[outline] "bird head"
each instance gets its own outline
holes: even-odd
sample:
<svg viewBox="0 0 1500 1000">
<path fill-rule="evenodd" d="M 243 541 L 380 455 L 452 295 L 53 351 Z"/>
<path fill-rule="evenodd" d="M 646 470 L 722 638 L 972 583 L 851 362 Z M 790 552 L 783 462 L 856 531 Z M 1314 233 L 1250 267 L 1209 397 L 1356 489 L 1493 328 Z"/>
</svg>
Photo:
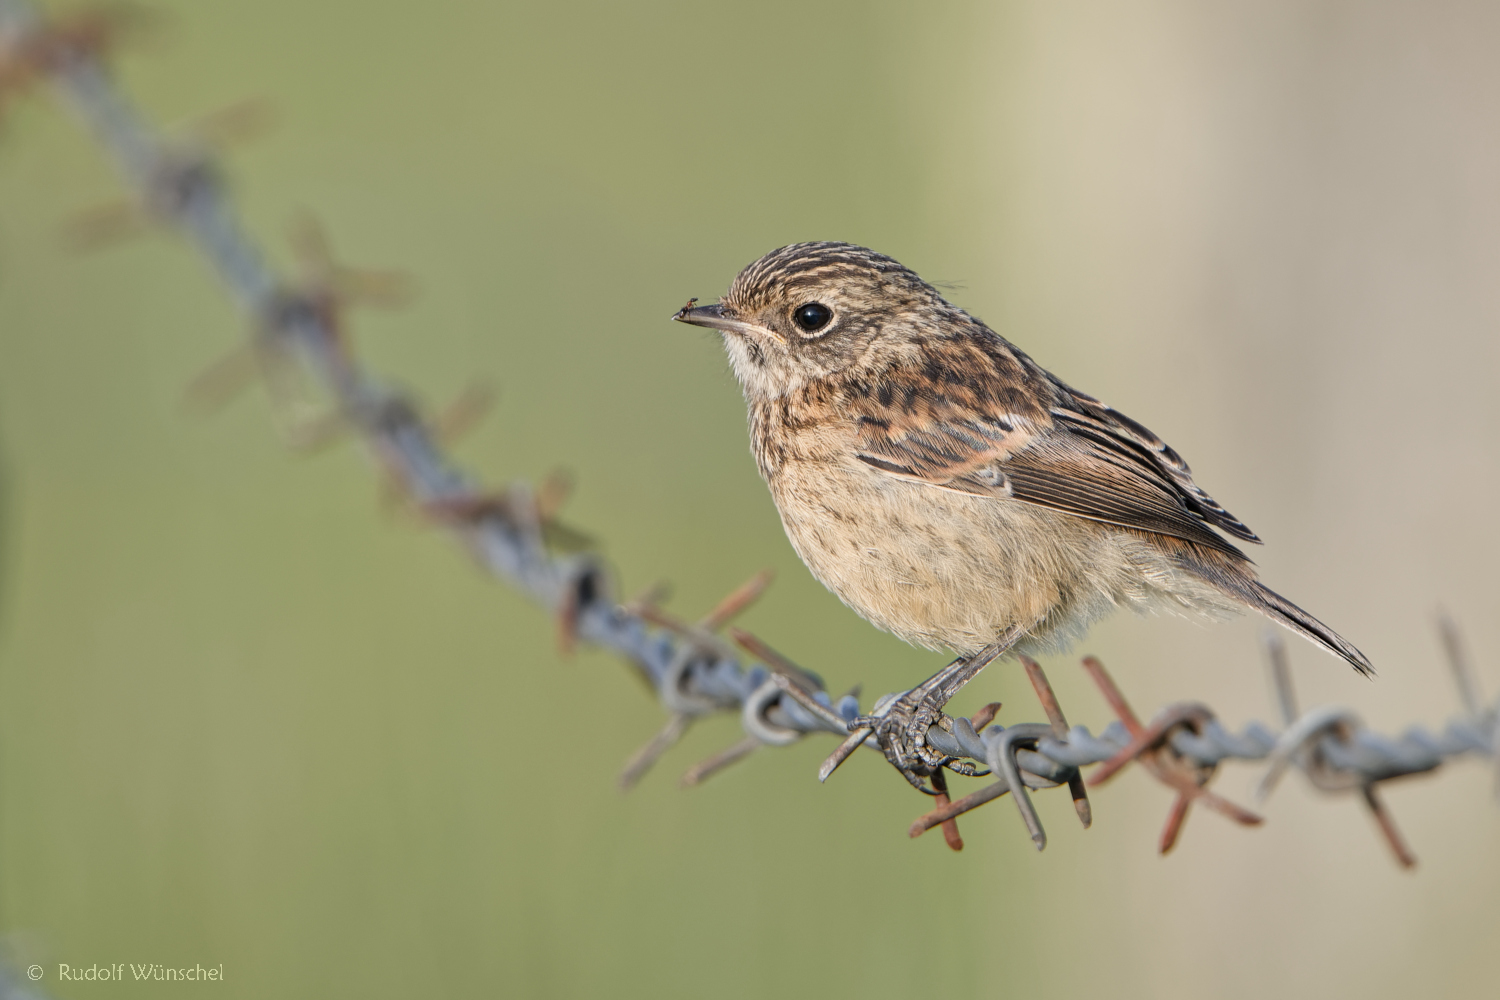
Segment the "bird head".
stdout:
<svg viewBox="0 0 1500 1000">
<path fill-rule="evenodd" d="M 944 322 L 967 316 L 947 303 L 931 285 L 892 258 L 850 243 L 812 242 L 791 245 L 772 251 L 742 270 L 718 304 L 701 306 L 690 303 L 671 318 L 677 321 L 719 330 L 736 376 L 748 395 L 773 397 L 794 391 L 811 381 L 861 369 L 883 367 L 928 336 L 940 333 Z"/>
</svg>

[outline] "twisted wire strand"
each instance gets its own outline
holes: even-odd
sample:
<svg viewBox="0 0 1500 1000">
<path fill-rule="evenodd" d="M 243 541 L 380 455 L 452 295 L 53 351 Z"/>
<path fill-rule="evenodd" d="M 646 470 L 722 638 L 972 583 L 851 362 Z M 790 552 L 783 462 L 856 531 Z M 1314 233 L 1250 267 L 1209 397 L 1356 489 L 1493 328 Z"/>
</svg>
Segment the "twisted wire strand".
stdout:
<svg viewBox="0 0 1500 1000">
<path fill-rule="evenodd" d="M 304 288 L 273 270 L 243 225 L 208 145 L 169 138 L 146 121 L 110 77 L 102 55 L 108 33 L 78 19 L 44 18 L 28 0 L 0 0 L 0 86 L 48 82 L 91 130 L 144 210 L 191 241 L 254 327 L 257 350 L 297 359 L 388 475 L 475 554 L 483 566 L 556 616 L 565 639 L 578 638 L 618 653 L 642 672 L 669 713 L 666 727 L 627 766 L 621 784 L 632 785 L 697 717 L 737 711 L 747 738 L 688 771 L 683 783 L 694 784 L 759 747 L 789 745 L 814 732 L 849 736 L 848 723 L 863 714 L 854 693 L 834 700 L 817 676 L 797 667 L 742 632 L 735 639 L 756 655 L 744 658 L 715 632 L 759 590 L 748 585 L 740 603 L 696 625 L 675 621 L 651 600 L 617 603 L 611 578 L 594 554 L 556 552 L 547 542 L 550 517 L 531 486 L 519 482 L 496 494 L 450 460 L 414 401 L 361 366 L 344 336 L 339 299 L 326 290 Z M 955 815 L 1010 792 L 1038 848 L 1046 841 L 1026 790 L 1069 785 L 1085 826 L 1090 815 L 1079 768 L 1100 764 L 1089 783 L 1096 784 L 1137 760 L 1180 793 L 1161 844 L 1168 851 L 1191 802 L 1200 801 L 1242 823 L 1258 823 L 1259 817 L 1212 794 L 1204 786 L 1225 760 L 1268 761 L 1262 796 L 1293 766 L 1324 791 L 1360 790 L 1403 865 L 1413 861 L 1374 794 L 1377 783 L 1429 771 L 1462 754 L 1500 760 L 1500 702 L 1484 708 L 1450 626 L 1444 632 L 1465 710 L 1436 735 L 1415 726 L 1394 739 L 1369 732 L 1347 708 L 1295 712 L 1283 655 L 1272 650 L 1285 724 L 1279 732 L 1252 721 L 1237 735 L 1224 728 L 1206 707 L 1187 702 L 1169 706 L 1142 727 L 1098 666 L 1095 674 L 1121 717 L 1096 735 L 1084 726 L 1067 727 L 1038 666 L 1027 664 L 1050 721 L 1003 726 L 943 715 L 927 734 L 930 746 L 992 781 L 964 799 L 949 801 L 941 771 L 933 780 L 939 807 L 917 821 L 911 835 L 941 824 L 957 848 Z M 864 739 L 851 736 L 824 768 L 824 777 Z M 900 695 L 887 695 L 874 705 L 877 715 Z"/>
</svg>

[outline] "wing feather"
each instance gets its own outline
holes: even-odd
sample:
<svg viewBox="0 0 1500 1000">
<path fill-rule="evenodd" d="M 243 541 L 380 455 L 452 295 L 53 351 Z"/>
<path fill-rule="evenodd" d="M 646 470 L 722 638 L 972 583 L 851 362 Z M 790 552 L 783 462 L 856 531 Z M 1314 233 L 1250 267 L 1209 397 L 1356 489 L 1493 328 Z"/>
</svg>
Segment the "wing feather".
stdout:
<svg viewBox="0 0 1500 1000">
<path fill-rule="evenodd" d="M 1146 428 L 1095 399 L 1066 387 L 998 337 L 975 346 L 974 341 L 929 350 L 922 361 L 893 366 L 879 380 L 878 391 L 848 392 L 843 403 L 856 428 L 856 458 L 883 472 L 936 487 L 1036 504 L 1099 521 L 1181 538 L 1244 558 L 1241 552 L 1212 530 L 1216 528 L 1245 541 L 1260 542 L 1253 532 L 1198 487 L 1181 457 Z"/>
</svg>

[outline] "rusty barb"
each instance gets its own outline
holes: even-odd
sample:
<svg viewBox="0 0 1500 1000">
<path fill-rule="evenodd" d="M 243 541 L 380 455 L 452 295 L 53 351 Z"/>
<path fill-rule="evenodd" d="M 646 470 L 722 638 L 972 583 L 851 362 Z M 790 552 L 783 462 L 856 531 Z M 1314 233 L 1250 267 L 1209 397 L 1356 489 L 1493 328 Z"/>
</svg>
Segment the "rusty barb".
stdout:
<svg viewBox="0 0 1500 1000">
<path fill-rule="evenodd" d="M 1500 762 L 1500 704 L 1485 708 L 1453 623 L 1445 618 L 1439 624 L 1465 712 L 1437 736 L 1415 726 L 1396 740 L 1368 732 L 1350 710 L 1328 707 L 1297 713 L 1284 644 L 1277 633 L 1267 636 L 1268 658 L 1285 729 L 1278 735 L 1254 722 L 1237 735 L 1224 730 L 1209 707 L 1191 701 L 1169 705 L 1143 726 L 1098 659 L 1086 658 L 1083 665 L 1118 718 L 1097 737 L 1077 726 L 1060 736 L 1061 711 L 1039 666 L 1021 658 L 1047 711 L 1054 737 L 1043 736 L 1039 725 L 990 726 L 974 747 L 966 737 L 974 730 L 963 720 L 945 720 L 958 738 L 959 752 L 988 763 L 1001 780 L 921 816 L 910 828 L 913 837 L 1012 790 L 1021 816 L 1038 849 L 1045 845 L 1045 836 L 1027 795 L 1027 788 L 1054 787 L 1074 777 L 1062 768 L 1098 764 L 1087 783 L 1098 787 L 1134 761 L 1177 794 L 1158 843 L 1163 855 L 1175 846 L 1191 805 L 1197 802 L 1244 826 L 1260 825 L 1262 817 L 1206 789 L 1223 760 L 1268 761 L 1258 796 L 1262 801 L 1289 767 L 1299 768 L 1315 788 L 1327 792 L 1358 791 L 1400 866 L 1411 868 L 1416 862 L 1377 791 L 1381 782 L 1434 771 L 1449 759 L 1470 754 Z M 1086 802 L 1074 791 L 1075 806 L 1087 826 Z"/>
<path fill-rule="evenodd" d="M 410 292 L 409 282 L 392 272 L 357 272 L 336 264 L 322 230 L 305 221 L 293 236 L 301 274 L 279 274 L 242 224 L 218 160 L 222 139 L 245 132 L 254 112 L 225 112 L 221 122 L 170 135 L 146 122 L 111 77 L 103 58 L 133 16 L 118 6 L 62 17 L 46 17 L 26 0 L 0 0 L 0 104 L 45 84 L 78 114 L 117 166 L 139 214 L 185 238 L 215 272 L 253 331 L 237 354 L 215 365 L 193 389 L 203 402 L 217 403 L 258 372 L 275 399 L 289 370 L 316 395 L 321 415 L 301 427 L 304 445 L 351 438 L 364 444 L 387 488 L 462 542 L 487 572 L 515 587 L 553 615 L 563 649 L 580 640 L 613 651 L 635 667 L 668 714 L 663 728 L 628 762 L 619 779 L 623 788 L 633 786 L 699 717 L 720 712 L 738 715 L 744 738 L 687 771 L 682 784 L 694 785 L 763 746 L 789 746 L 816 732 L 843 738 L 818 775 L 822 780 L 866 742 L 870 728 L 849 729 L 852 720 L 878 718 L 908 692 L 885 695 L 865 714 L 855 689 L 835 700 L 820 679 L 748 632 L 724 629 L 766 590 L 770 574 L 757 574 L 694 622 L 669 613 L 660 587 L 623 604 L 590 539 L 557 523 L 571 481 L 556 475 L 535 489 L 524 483 L 489 489 L 449 458 L 445 445 L 487 407 L 493 393 L 472 390 L 435 418 L 363 366 L 344 327 L 350 304 L 399 305 Z M 1262 798 L 1291 767 L 1326 793 L 1358 791 L 1403 866 L 1414 862 L 1376 791 L 1387 780 L 1430 772 L 1462 754 L 1500 761 L 1500 705 L 1485 706 L 1454 626 L 1444 619 L 1441 630 L 1463 711 L 1439 736 L 1414 728 L 1394 740 L 1371 733 L 1346 708 L 1297 711 L 1284 650 L 1278 639 L 1269 646 L 1283 726 L 1276 732 L 1253 722 L 1233 735 L 1200 703 L 1171 704 L 1143 725 L 1097 659 L 1083 663 L 1117 718 L 1097 736 L 1068 722 L 1040 664 L 1021 658 L 1047 722 L 995 723 L 1001 705 L 988 705 L 969 719 L 938 714 L 925 742 L 944 758 L 932 780 L 937 806 L 911 825 L 912 837 L 940 825 L 950 848 L 962 847 L 955 818 L 1009 792 L 1037 849 L 1047 841 L 1029 792 L 1066 785 L 1083 827 L 1093 820 L 1087 785 L 1099 785 L 1134 762 L 1177 794 L 1158 845 L 1163 854 L 1175 845 L 1191 805 L 1201 804 L 1243 825 L 1259 824 L 1262 818 L 1207 789 L 1225 760 L 1266 761 Z M 969 794 L 952 799 L 944 769 L 989 780 Z M 1086 783 L 1080 769 L 1099 765 Z"/>
<path fill-rule="evenodd" d="M 87 9 L 58 14 L 44 20 L 34 10 L 14 3 L 4 12 L 5 22 L 0 28 L 0 97 L 9 98 L 48 82 L 52 74 L 76 61 L 98 58 L 116 46 L 124 35 L 150 25 L 153 19 L 145 9 L 125 4 L 99 4 Z"/>
<path fill-rule="evenodd" d="M 1464 712 L 1438 737 L 1414 727 L 1395 740 L 1370 732 L 1352 710 L 1336 707 L 1315 708 L 1299 715 L 1283 641 L 1279 635 L 1267 634 L 1267 643 L 1275 689 L 1285 727 L 1267 756 L 1269 765 L 1257 789 L 1257 798 L 1266 798 L 1289 768 L 1296 765 L 1313 786 L 1326 793 L 1358 792 L 1400 866 L 1414 868 L 1417 859 L 1404 840 L 1378 789 L 1386 781 L 1432 772 L 1453 756 L 1472 752 L 1500 760 L 1500 704 L 1484 708 L 1456 626 L 1446 615 L 1440 615 L 1437 625 Z"/>
</svg>

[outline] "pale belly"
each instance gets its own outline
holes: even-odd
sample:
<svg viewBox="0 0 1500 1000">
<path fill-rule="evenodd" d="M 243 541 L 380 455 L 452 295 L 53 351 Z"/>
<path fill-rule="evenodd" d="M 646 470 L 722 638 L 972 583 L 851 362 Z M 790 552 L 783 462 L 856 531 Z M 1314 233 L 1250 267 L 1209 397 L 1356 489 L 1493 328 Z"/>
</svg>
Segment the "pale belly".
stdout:
<svg viewBox="0 0 1500 1000">
<path fill-rule="evenodd" d="M 869 622 L 917 645 L 971 654 L 1010 627 L 1037 622 L 1021 649 L 1037 651 L 1075 639 L 1093 621 L 1120 606 L 1218 614 L 1235 607 L 1217 589 L 1178 568 L 1143 536 L 1068 514 L 1012 500 L 983 498 L 895 478 L 873 469 L 834 461 L 787 463 L 770 484 L 789 539 L 814 576 Z"/>
</svg>

